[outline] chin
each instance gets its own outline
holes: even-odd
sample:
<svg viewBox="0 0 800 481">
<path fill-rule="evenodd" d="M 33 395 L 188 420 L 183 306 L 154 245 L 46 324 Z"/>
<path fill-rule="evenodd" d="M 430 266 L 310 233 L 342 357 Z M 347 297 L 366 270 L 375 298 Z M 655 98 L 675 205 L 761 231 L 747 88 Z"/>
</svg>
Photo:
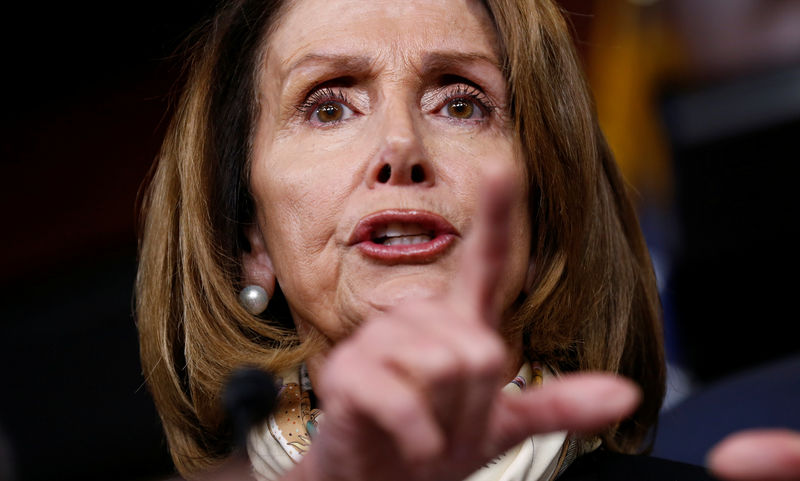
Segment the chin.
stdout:
<svg viewBox="0 0 800 481">
<path fill-rule="evenodd" d="M 367 286 L 362 286 L 363 291 L 356 295 L 366 308 L 365 317 L 372 313 L 387 311 L 398 305 L 419 300 L 429 299 L 442 296 L 447 293 L 452 281 L 452 276 L 441 273 L 436 273 L 428 271 L 414 272 L 391 276 L 387 276 L 379 281 Z"/>
</svg>

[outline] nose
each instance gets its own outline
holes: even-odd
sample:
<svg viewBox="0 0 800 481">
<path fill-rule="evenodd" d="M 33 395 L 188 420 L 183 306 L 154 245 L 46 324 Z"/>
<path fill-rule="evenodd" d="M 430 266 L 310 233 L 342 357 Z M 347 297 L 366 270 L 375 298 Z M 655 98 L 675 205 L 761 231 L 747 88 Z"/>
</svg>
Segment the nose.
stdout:
<svg viewBox="0 0 800 481">
<path fill-rule="evenodd" d="M 373 188 L 383 185 L 433 186 L 435 182 L 435 173 L 431 162 L 426 153 L 418 127 L 413 116 L 410 112 L 401 115 L 399 108 L 390 109 L 392 114 L 389 119 L 383 120 L 379 135 L 380 144 L 376 153 L 371 160 L 366 177 L 368 187 Z"/>
</svg>

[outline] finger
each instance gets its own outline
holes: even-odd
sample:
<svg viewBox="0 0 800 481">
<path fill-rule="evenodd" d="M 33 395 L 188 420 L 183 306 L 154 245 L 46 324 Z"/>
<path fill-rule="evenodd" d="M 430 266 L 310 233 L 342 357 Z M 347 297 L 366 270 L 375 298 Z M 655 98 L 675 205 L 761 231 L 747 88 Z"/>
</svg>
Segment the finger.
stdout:
<svg viewBox="0 0 800 481">
<path fill-rule="evenodd" d="M 513 182 L 508 171 L 494 167 L 484 171 L 484 180 L 473 227 L 466 240 L 460 270 L 453 294 L 458 297 L 460 303 L 466 302 L 468 307 L 495 326 L 499 322 L 495 296 L 498 283 L 504 269 L 509 241 L 509 223 L 512 200 Z"/>
<path fill-rule="evenodd" d="M 325 422 L 319 432 L 332 432 L 352 433 L 366 419 L 386 433 L 373 440 L 378 444 L 385 443 L 385 434 L 393 441 L 404 459 L 411 461 L 426 461 L 442 452 L 444 445 L 444 438 L 423 395 L 407 382 L 379 363 L 360 358 L 349 360 L 330 362 L 328 372 L 338 373 L 337 379 L 323 377 L 319 391 L 326 414 Z M 333 426 L 329 424 L 338 420 L 342 426 Z"/>
<path fill-rule="evenodd" d="M 426 309 L 411 309 L 403 313 L 409 317 L 405 325 L 418 325 L 406 349 L 396 349 L 385 353 L 392 365 L 396 366 L 427 394 L 443 432 L 447 435 L 449 454 L 457 459 L 474 460 L 476 448 L 484 438 L 491 404 L 499 391 L 506 359 L 506 348 L 498 334 L 494 330 L 478 323 L 427 322 L 420 323 L 415 317 L 423 319 L 444 319 L 454 314 L 436 307 Z M 421 312 L 429 315 L 415 316 Z"/>
<path fill-rule="evenodd" d="M 380 360 L 418 388 L 428 399 L 443 431 L 452 442 L 474 447 L 474 439 L 483 437 L 490 404 L 496 396 L 506 358 L 505 346 L 496 332 L 485 326 L 475 323 L 465 323 L 452 319 L 453 313 L 445 306 L 422 303 L 413 303 L 393 313 L 391 320 L 376 319 L 358 333 L 365 356 Z"/>
<path fill-rule="evenodd" d="M 733 481 L 800 481 L 800 432 L 780 429 L 773 430 L 751 430 L 733 434 L 715 446 L 708 455 L 708 465 L 716 477 Z"/>
<path fill-rule="evenodd" d="M 443 455 L 437 462 L 444 460 L 470 472 L 484 460 L 482 448 L 486 435 L 491 404 L 496 399 L 506 356 L 505 345 L 494 330 L 479 323 L 454 324 L 447 319 L 454 314 L 439 304 L 413 303 L 393 312 L 392 319 L 376 319 L 357 334 L 366 357 L 380 360 L 424 397 L 445 441 Z"/>
<path fill-rule="evenodd" d="M 467 370 L 470 374 L 470 379 L 464 383 L 460 400 L 451 414 L 456 420 L 452 430 L 452 448 L 455 459 L 464 463 L 475 458 L 475 453 L 483 443 L 490 421 L 491 408 L 500 391 L 502 380 L 501 374 L 506 357 L 505 346 L 496 334 L 495 337 L 485 336 L 474 336 L 480 343 L 479 347 L 471 350 L 464 358 L 468 366 Z"/>
<path fill-rule="evenodd" d="M 565 376 L 538 389 L 530 389 L 519 395 L 502 395 L 495 406 L 493 414 L 492 431 L 489 437 L 489 456 L 501 453 L 534 434 L 552 432 L 564 430 L 576 432 L 591 432 L 618 422 L 632 413 L 640 401 L 641 393 L 637 386 L 625 379 L 607 374 L 575 374 Z"/>
<path fill-rule="evenodd" d="M 457 343 L 454 339 L 459 333 L 448 334 L 441 326 L 444 313 L 439 310 L 416 305 L 394 312 L 390 319 L 375 319 L 357 334 L 361 338 L 359 349 L 367 357 L 385 366 L 419 392 L 428 402 L 431 410 L 445 433 L 449 430 L 448 424 L 452 418 L 453 406 L 459 403 L 461 398 L 461 386 L 464 382 L 464 371 Z M 421 318 L 429 322 L 420 322 Z"/>
</svg>

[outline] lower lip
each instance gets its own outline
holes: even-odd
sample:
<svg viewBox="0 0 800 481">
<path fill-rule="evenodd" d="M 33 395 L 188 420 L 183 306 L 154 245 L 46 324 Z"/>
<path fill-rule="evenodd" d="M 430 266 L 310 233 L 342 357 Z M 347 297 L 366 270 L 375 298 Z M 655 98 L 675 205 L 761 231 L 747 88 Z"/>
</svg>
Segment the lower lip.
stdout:
<svg viewBox="0 0 800 481">
<path fill-rule="evenodd" d="M 362 254 L 368 257 L 385 262 L 394 263 L 423 263 L 433 261 L 446 251 L 454 242 L 457 237 L 453 234 L 442 234 L 426 242 L 416 244 L 384 245 L 369 241 L 360 242 L 356 245 Z"/>
</svg>

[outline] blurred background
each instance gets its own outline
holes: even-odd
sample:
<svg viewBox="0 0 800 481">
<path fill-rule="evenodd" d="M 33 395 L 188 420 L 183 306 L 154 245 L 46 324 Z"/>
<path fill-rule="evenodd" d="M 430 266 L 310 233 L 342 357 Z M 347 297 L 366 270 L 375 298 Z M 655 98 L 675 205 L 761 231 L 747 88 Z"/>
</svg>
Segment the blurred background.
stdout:
<svg viewBox="0 0 800 481">
<path fill-rule="evenodd" d="M 798 187 L 800 167 L 800 0 L 562 0 L 595 96 L 601 122 L 627 179 L 635 191 L 641 220 L 656 265 L 665 311 L 665 329 L 670 369 L 669 390 L 654 453 L 672 459 L 702 464 L 707 448 L 733 430 L 756 426 L 800 426 L 800 343 L 795 332 L 798 265 Z M 2 48 L 5 67 L 0 166 L 0 203 L 4 227 L 0 239 L 0 358 L 3 380 L 0 398 L 0 480 L 156 480 L 173 473 L 160 426 L 142 379 L 132 312 L 132 288 L 136 266 L 136 196 L 162 137 L 181 72 L 177 49 L 182 39 L 214 6 L 211 0 L 142 0 L 138 2 L 14 3 L 5 8 Z"/>
</svg>

